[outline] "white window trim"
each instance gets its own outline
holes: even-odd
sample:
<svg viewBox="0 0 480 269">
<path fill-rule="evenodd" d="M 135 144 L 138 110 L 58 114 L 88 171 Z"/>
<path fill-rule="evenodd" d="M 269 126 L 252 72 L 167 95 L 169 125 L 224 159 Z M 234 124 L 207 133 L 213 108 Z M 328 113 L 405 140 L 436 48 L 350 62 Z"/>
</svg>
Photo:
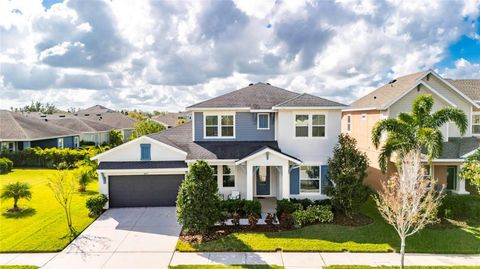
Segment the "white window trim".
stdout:
<svg viewBox="0 0 480 269">
<path fill-rule="evenodd" d="M 316 195 L 314 196 L 320 195 L 322 194 L 321 177 L 322 173 L 321 168 L 322 170 L 322 165 L 316 164 L 304 164 L 306 165 L 301 165 L 299 168 L 299 195 L 307 196 L 310 195 Z M 319 169 L 319 175 L 318 179 L 319 183 L 319 191 L 317 192 L 302 192 L 301 183 L 302 180 L 301 175 L 301 168 L 304 167 L 310 167 L 313 166 L 317 166 Z M 316 180 L 314 179 L 304 179 L 307 180 Z"/>
<path fill-rule="evenodd" d="M 346 123 L 347 132 L 350 133 L 352 132 L 352 114 L 347 114 L 347 118 Z"/>
<path fill-rule="evenodd" d="M 73 142 L 74 148 L 79 148 L 79 147 L 80 143 L 79 145 L 80 140 L 78 136 L 76 136 L 73 138 Z"/>
<path fill-rule="evenodd" d="M 472 136 L 480 136 L 480 133 L 474 133 L 474 125 L 477 126 L 477 125 L 480 126 L 480 125 L 476 124 L 473 123 L 474 117 L 476 116 L 480 116 L 480 112 L 472 112 L 471 123 L 471 130 Z"/>
<path fill-rule="evenodd" d="M 57 141 L 57 147 L 60 149 L 64 149 L 64 138 L 58 138 Z"/>
<path fill-rule="evenodd" d="M 325 113 L 314 113 L 310 112 L 308 113 L 294 113 L 293 116 L 293 138 L 296 139 L 328 139 L 327 131 L 328 119 L 327 114 Z M 308 115 L 308 136 L 302 137 L 297 137 L 296 134 L 296 116 L 299 115 Z M 325 124 L 323 125 L 314 125 L 317 126 L 324 126 L 325 128 L 325 136 L 321 137 L 316 136 L 312 136 L 313 124 L 313 119 L 312 115 L 323 115 L 325 118 Z"/>
<path fill-rule="evenodd" d="M 257 130 L 269 130 L 270 128 L 270 113 L 257 113 Z M 259 121 L 260 115 L 266 115 L 267 117 L 267 127 L 265 128 L 260 128 L 259 123 L 261 122 Z"/>
<path fill-rule="evenodd" d="M 206 139 L 217 139 L 221 138 L 230 139 L 235 139 L 236 137 L 236 114 L 235 112 L 231 113 L 210 113 L 204 112 L 203 115 L 203 138 Z M 221 136 L 221 130 L 222 126 L 221 121 L 221 116 L 233 116 L 233 136 Z M 219 134 L 216 136 L 207 136 L 206 133 L 206 126 L 207 128 L 206 121 L 206 117 L 208 116 L 217 116 L 218 118 L 217 133 Z"/>
</svg>

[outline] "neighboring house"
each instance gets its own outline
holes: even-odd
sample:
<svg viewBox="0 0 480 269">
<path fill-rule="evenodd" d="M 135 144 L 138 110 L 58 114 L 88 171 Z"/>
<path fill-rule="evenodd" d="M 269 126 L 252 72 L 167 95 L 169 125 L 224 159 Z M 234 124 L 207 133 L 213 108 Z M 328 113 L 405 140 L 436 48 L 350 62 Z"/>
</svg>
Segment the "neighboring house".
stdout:
<svg viewBox="0 0 480 269">
<path fill-rule="evenodd" d="M 87 119 L 91 121 L 98 122 L 104 124 L 121 131 L 124 141 L 127 141 L 132 134 L 134 129 L 134 126 L 138 121 L 121 113 L 105 107 L 100 105 L 96 105 L 86 109 L 80 110 L 76 113 L 74 115 L 84 119 Z"/>
<path fill-rule="evenodd" d="M 75 116 L 73 114 L 67 113 L 43 114 L 39 113 L 26 113 L 25 115 L 28 117 L 33 117 L 42 121 L 46 123 L 51 124 L 58 126 L 64 127 L 77 132 L 79 136 L 80 140 L 80 144 L 87 143 L 93 143 L 97 145 L 109 144 L 110 140 L 110 132 L 112 128 L 111 126 L 98 121 L 94 121 L 86 118 Z"/>
<path fill-rule="evenodd" d="M 416 97 L 422 94 L 432 94 L 435 101 L 433 112 L 445 107 L 455 107 L 464 111 L 467 116 L 469 123 L 466 133 L 462 137 L 459 131 L 453 123 L 445 124 L 441 129 L 444 139 L 443 151 L 440 157 L 432 161 L 432 167 L 425 163 L 427 172 L 438 180 L 440 184 L 445 184 L 446 188 L 460 194 L 467 193 L 465 189 L 465 182 L 459 175 L 460 168 L 467 156 L 475 151 L 480 146 L 480 80 L 457 80 L 445 79 L 431 70 L 422 72 L 416 73 L 395 79 L 365 96 L 352 103 L 349 108 L 343 110 L 342 117 L 342 131 L 351 135 L 357 139 L 359 148 L 367 154 L 370 160 L 370 166 L 366 183 L 377 189 L 381 187 L 381 182 L 396 171 L 395 165 L 390 162 L 386 176 L 381 173 L 378 163 L 379 150 L 375 149 L 371 141 L 371 131 L 375 124 L 382 119 L 397 117 L 400 112 L 410 112 L 412 104 Z"/>
<path fill-rule="evenodd" d="M 49 148 L 56 147 L 61 149 L 64 148 L 79 148 L 79 137 L 76 131 L 66 128 L 49 124 L 34 118 L 25 116 L 23 112 L 13 112 L 4 110 L 0 110 L 0 144 L 2 150 L 17 151 L 32 147 Z"/>
<path fill-rule="evenodd" d="M 177 126 L 180 120 L 187 122 L 191 120 L 191 114 L 187 112 L 182 112 L 178 113 L 168 113 L 164 115 L 155 116 L 151 118 L 154 121 L 163 125 L 166 129 Z"/>
<path fill-rule="evenodd" d="M 213 167 L 220 192 L 224 197 L 239 197 L 250 200 L 262 197 L 281 199 L 292 197 L 318 199 L 326 198 L 324 190 L 328 168 L 327 163 L 341 131 L 341 111 L 345 105 L 308 94 L 300 94 L 262 83 L 258 83 L 191 106 L 186 109 L 192 113 L 192 121 L 159 133 L 140 137 L 92 158 L 99 161 L 98 171 L 100 192 L 109 196 L 109 207 L 132 206 L 174 206 L 179 186 L 184 178 L 189 165 L 198 160 L 205 160 Z"/>
</svg>

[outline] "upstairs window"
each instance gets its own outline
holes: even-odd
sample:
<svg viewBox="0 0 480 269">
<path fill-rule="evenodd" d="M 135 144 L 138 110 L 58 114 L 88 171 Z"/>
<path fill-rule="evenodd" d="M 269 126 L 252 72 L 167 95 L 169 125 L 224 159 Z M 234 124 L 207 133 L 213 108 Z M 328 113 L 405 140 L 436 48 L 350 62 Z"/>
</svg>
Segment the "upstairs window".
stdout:
<svg viewBox="0 0 480 269">
<path fill-rule="evenodd" d="M 352 120 L 351 115 L 347 115 L 347 132 L 351 132 L 352 128 Z"/>
<path fill-rule="evenodd" d="M 257 129 L 262 130 L 266 130 L 270 129 L 269 126 L 269 114 L 267 113 L 260 113 L 258 114 L 257 115 Z"/>
<path fill-rule="evenodd" d="M 235 122 L 234 115 L 205 115 L 205 137 L 223 137 L 230 138 L 234 137 L 234 128 Z"/>
<path fill-rule="evenodd" d="M 295 116 L 295 137 L 326 137 L 326 116 L 322 114 L 299 114 Z"/>
<path fill-rule="evenodd" d="M 480 114 L 474 114 L 472 117 L 472 134 L 476 135 L 480 135 Z"/>
<path fill-rule="evenodd" d="M 149 144 L 140 144 L 141 154 L 141 160 L 144 161 L 151 160 L 151 145 Z"/>
</svg>

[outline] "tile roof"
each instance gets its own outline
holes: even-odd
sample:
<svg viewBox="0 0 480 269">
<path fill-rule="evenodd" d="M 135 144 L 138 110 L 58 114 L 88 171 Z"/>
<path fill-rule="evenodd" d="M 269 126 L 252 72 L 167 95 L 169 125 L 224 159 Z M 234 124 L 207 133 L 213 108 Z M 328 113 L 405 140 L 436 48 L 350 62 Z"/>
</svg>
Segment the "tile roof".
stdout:
<svg viewBox="0 0 480 269">
<path fill-rule="evenodd" d="M 480 102 L 480 79 L 447 79 L 448 83 L 449 82 L 459 90 L 462 92 L 471 99 L 477 102 Z"/>
<path fill-rule="evenodd" d="M 46 123 L 34 118 L 26 116 L 20 112 L 13 112 L 4 110 L 0 110 L 0 140 L 36 140 L 56 137 L 60 137 L 72 135 L 77 135 L 76 131 L 66 128 Z"/>
<path fill-rule="evenodd" d="M 100 162 L 98 166 L 98 170 L 129 169 L 156 169 L 177 168 L 188 168 L 187 164 L 183 161 L 129 161 L 124 162 Z"/>
<path fill-rule="evenodd" d="M 273 86 L 267 83 L 257 83 L 225 94 L 190 106 L 187 108 L 210 108 L 227 107 L 232 108 L 247 107 L 251 109 L 270 109 L 275 106 L 285 102 L 294 98 L 300 98 L 298 104 L 295 106 L 300 106 L 300 102 L 305 106 L 323 106 L 328 105 L 337 106 L 340 104 L 318 97 L 313 99 L 312 95 L 304 95 L 302 98 L 301 94 Z M 297 104 L 293 101 L 292 99 L 292 104 Z"/>
<path fill-rule="evenodd" d="M 447 142 L 443 142 L 442 146 L 442 153 L 438 159 L 461 159 L 464 155 L 469 153 L 479 148 L 480 148 L 480 139 L 475 137 L 450 137 Z M 424 155 L 426 152 L 424 149 L 423 151 Z"/>
<path fill-rule="evenodd" d="M 280 152 L 281 151 L 276 141 L 219 141 L 197 142 L 192 141 L 192 126 L 191 122 L 188 122 L 179 126 L 166 130 L 162 132 L 148 135 L 149 137 L 181 150 L 187 153 L 187 159 L 241 159 L 266 146 Z"/>
<path fill-rule="evenodd" d="M 424 75 L 430 71 L 424 71 L 412 74 L 411 74 L 394 79 L 391 83 L 386 84 L 350 104 L 350 109 L 364 109 L 368 108 L 375 109 L 383 109 L 392 101 L 399 97 L 414 86 L 416 82 L 424 76 Z"/>
</svg>

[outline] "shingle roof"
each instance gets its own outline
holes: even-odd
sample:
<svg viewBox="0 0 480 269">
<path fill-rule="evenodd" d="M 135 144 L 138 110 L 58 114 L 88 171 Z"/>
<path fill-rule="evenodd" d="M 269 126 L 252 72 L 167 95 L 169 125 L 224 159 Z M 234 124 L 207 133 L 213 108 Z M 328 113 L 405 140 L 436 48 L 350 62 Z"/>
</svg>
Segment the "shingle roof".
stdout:
<svg viewBox="0 0 480 269">
<path fill-rule="evenodd" d="M 480 139 L 473 137 L 450 137 L 447 142 L 443 142 L 442 153 L 438 159 L 461 159 L 465 155 L 479 148 L 480 146 Z M 426 150 L 423 150 L 424 155 Z"/>
<path fill-rule="evenodd" d="M 447 79 L 451 84 L 466 95 L 471 99 L 478 102 L 480 101 L 480 79 Z"/>
<path fill-rule="evenodd" d="M 71 135 L 77 135 L 76 131 L 66 128 L 49 124 L 34 118 L 25 116 L 20 112 L 12 112 L 4 110 L 0 110 L 0 140 L 37 140 L 47 138 L 59 137 Z"/>
<path fill-rule="evenodd" d="M 384 85 L 363 97 L 353 102 L 350 106 L 351 109 L 363 109 L 367 108 L 376 109 L 383 109 L 392 101 L 399 97 L 414 86 L 416 82 L 424 76 L 428 71 L 420 72 L 404 76 L 395 79 L 390 83 Z"/>
<path fill-rule="evenodd" d="M 149 137 L 181 150 L 187 152 L 187 159 L 235 159 L 233 160 L 241 159 L 266 146 L 280 152 L 281 151 L 276 141 L 224 141 L 192 142 L 192 126 L 191 122 L 188 122 L 179 126 L 166 130 L 162 132 L 148 135 Z"/>
<path fill-rule="evenodd" d="M 126 162 L 100 162 L 97 169 L 101 170 L 134 169 L 156 169 L 177 168 L 188 168 L 187 164 L 183 161 L 132 161 Z"/>
<path fill-rule="evenodd" d="M 337 107 L 346 106 L 346 105 L 326 99 L 309 94 L 305 93 L 303 93 L 280 104 L 276 105 L 278 107 L 306 107 L 310 106 L 321 107 Z"/>
<path fill-rule="evenodd" d="M 256 83 L 244 88 L 198 103 L 187 108 L 207 108 L 230 107 L 234 108 L 243 107 L 247 107 L 251 109 L 270 109 L 275 106 L 297 97 L 300 98 L 299 103 L 295 106 L 300 106 L 300 101 L 305 106 L 337 106 L 341 104 L 317 97 L 313 99 L 312 95 L 305 95 L 301 98 L 301 94 L 297 93 L 273 86 L 267 83 Z M 292 100 L 292 104 L 296 104 Z"/>
<path fill-rule="evenodd" d="M 105 124 L 113 128 L 120 129 L 132 129 L 137 122 L 138 121 L 134 119 L 119 112 L 100 112 L 98 113 L 77 113 L 78 117 Z"/>
<path fill-rule="evenodd" d="M 26 117 L 33 118 L 39 120 L 48 124 L 52 124 L 79 132 L 96 132 L 109 131 L 113 128 L 106 124 L 99 122 L 91 120 L 85 118 L 77 117 L 70 113 L 64 113 L 44 114 L 32 112 L 24 114 Z"/>
<path fill-rule="evenodd" d="M 187 113 L 184 112 L 180 113 L 168 113 L 164 115 L 160 115 L 158 116 L 152 117 L 152 121 L 153 120 L 162 124 L 165 124 L 169 126 L 176 126 L 177 124 L 178 119 L 188 117 L 190 116 L 190 113 Z"/>
<path fill-rule="evenodd" d="M 88 113 L 100 113 L 111 112 L 115 112 L 115 111 L 104 106 L 100 105 L 94 105 L 94 106 L 84 109 L 78 111 L 77 113 L 81 114 Z"/>
</svg>

